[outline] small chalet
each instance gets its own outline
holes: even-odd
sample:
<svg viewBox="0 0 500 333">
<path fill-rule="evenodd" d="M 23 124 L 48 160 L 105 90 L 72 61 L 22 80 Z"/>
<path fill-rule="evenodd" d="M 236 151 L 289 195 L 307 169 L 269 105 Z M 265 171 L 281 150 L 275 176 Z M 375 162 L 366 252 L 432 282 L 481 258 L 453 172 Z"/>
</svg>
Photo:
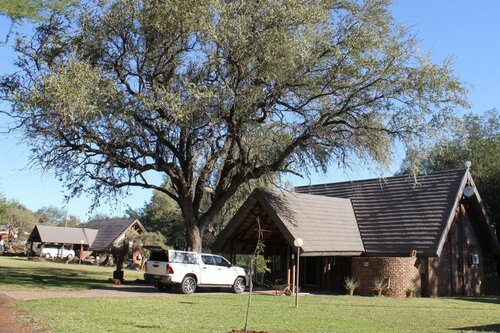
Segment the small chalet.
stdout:
<svg viewBox="0 0 500 333">
<path fill-rule="evenodd" d="M 42 253 L 43 247 L 47 244 L 57 244 L 62 252 L 62 247 L 66 245 L 75 250 L 88 250 L 93 243 L 96 237 L 98 231 L 93 229 L 86 228 L 64 227 L 40 225 L 36 225 L 28 238 L 27 243 L 30 247 L 29 254 L 34 255 L 34 243 L 40 243 L 40 256 Z"/>
<path fill-rule="evenodd" d="M 447 296 L 493 294 L 499 292 L 496 262 L 500 260 L 500 245 L 488 222 L 484 206 L 468 169 L 429 173 L 418 177 L 398 176 L 385 178 L 297 187 L 294 192 L 280 193 L 257 190 L 252 193 L 214 243 L 214 251 L 231 255 L 252 253 L 255 248 L 259 221 L 265 247 L 265 257 L 271 259 L 269 280 L 279 280 L 295 286 L 296 266 L 295 251 L 300 250 L 300 269 L 299 286 L 303 290 L 344 293 L 344 277 L 352 276 L 361 282 L 356 292 L 362 295 L 373 294 L 372 283 L 375 278 L 385 279 L 387 287 L 385 294 L 393 296 L 403 296 L 410 285 L 418 285 L 422 296 Z M 293 245 L 296 238 L 303 238 L 303 245 L 299 250 Z"/>
<path fill-rule="evenodd" d="M 85 227 L 98 230 L 97 236 L 90 249 L 96 252 L 110 252 L 113 248 L 115 246 L 127 236 L 131 233 L 136 232 L 140 234 L 145 232 L 145 229 L 138 219 L 102 219 L 98 220 L 92 220 L 87 223 Z"/>
<path fill-rule="evenodd" d="M 40 243 L 41 248 L 46 244 L 57 244 L 61 248 L 66 245 L 75 250 L 81 250 L 85 251 L 84 256 L 88 256 L 91 252 L 102 253 L 109 253 L 127 236 L 131 233 L 135 232 L 140 234 L 146 231 L 138 219 L 104 219 L 89 221 L 84 228 L 65 227 L 38 225 L 32 231 L 27 241 L 30 245 L 29 255 L 33 255 L 34 251 L 34 243 Z"/>
</svg>

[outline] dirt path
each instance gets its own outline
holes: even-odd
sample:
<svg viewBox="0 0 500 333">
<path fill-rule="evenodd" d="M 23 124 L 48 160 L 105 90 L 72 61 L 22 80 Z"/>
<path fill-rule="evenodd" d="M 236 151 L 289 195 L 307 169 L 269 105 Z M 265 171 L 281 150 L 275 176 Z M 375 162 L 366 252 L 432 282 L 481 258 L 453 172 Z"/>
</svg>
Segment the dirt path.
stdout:
<svg viewBox="0 0 500 333">
<path fill-rule="evenodd" d="M 19 300 L 24 301 L 43 298 L 94 297 L 114 297 L 137 296 L 148 296 L 171 297 L 172 294 L 161 293 L 151 286 L 137 285 L 123 285 L 121 286 L 116 286 L 100 289 L 65 291 L 4 291 L 0 290 L 0 333 L 41 333 L 42 331 L 36 329 L 28 322 L 22 321 L 17 318 L 24 316 L 25 312 L 12 304 L 12 300 Z"/>
<path fill-rule="evenodd" d="M 31 324 L 27 322 L 17 319 L 24 314 L 23 311 L 9 304 L 10 299 L 4 295 L 0 295 L 0 333 L 37 333 L 42 331 L 35 330 Z"/>
<path fill-rule="evenodd" d="M 105 288 L 85 290 L 53 291 L 55 290 L 41 291 L 0 291 L 0 295 L 2 294 L 12 299 L 19 300 L 28 300 L 44 298 L 61 298 L 84 297 L 112 297 L 149 296 L 168 297 L 176 294 L 173 294 L 158 292 L 154 287 L 145 285 L 122 285 L 118 286 L 112 286 Z"/>
<path fill-rule="evenodd" d="M 42 291 L 6 291 L 0 290 L 0 333 L 40 333 L 44 331 L 36 330 L 29 322 L 20 321 L 18 318 L 26 313 L 22 310 L 12 305 L 13 300 L 25 301 L 44 298 L 60 298 L 83 297 L 137 297 L 135 296 L 172 297 L 179 296 L 179 293 L 168 293 L 160 292 L 154 287 L 147 285 L 120 285 L 118 286 L 111 286 L 106 288 L 85 290 L 57 291 L 52 290 Z M 197 293 L 197 295 L 204 294 L 215 294 L 212 292 L 210 293 Z"/>
<path fill-rule="evenodd" d="M 10 304 L 14 300 L 27 301 L 36 299 L 47 298 L 61 298 L 84 297 L 134 297 L 138 296 L 159 297 L 175 297 L 181 295 L 178 293 L 168 293 L 160 292 L 154 287 L 147 285 L 137 285 L 127 285 L 111 286 L 106 288 L 85 290 L 57 291 L 52 290 L 42 291 L 6 291 L 0 290 L 0 333 L 41 333 L 41 330 L 35 330 L 31 324 L 27 322 L 21 321 L 18 318 L 26 313 L 22 310 Z M 197 292 L 196 295 L 211 294 L 233 294 L 225 292 Z M 269 291 L 260 293 L 275 294 Z"/>
</svg>

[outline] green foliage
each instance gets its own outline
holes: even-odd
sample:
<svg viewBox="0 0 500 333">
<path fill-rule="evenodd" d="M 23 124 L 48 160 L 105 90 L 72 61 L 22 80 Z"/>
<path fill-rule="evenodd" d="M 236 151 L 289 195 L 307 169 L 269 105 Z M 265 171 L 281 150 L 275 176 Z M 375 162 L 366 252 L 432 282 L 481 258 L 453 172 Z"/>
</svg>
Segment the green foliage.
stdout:
<svg viewBox="0 0 500 333">
<path fill-rule="evenodd" d="M 148 258 L 150 253 L 151 252 L 143 248 L 143 246 L 158 246 L 167 249 L 165 237 L 161 233 L 157 232 L 146 232 L 141 234 L 133 233 L 125 238 L 125 241 L 132 241 L 134 246 L 130 249 L 132 253 L 139 250 L 142 256 Z"/>
<path fill-rule="evenodd" d="M 186 249 L 185 232 L 185 227 L 181 213 L 175 202 L 169 197 L 163 193 L 155 191 L 150 201 L 141 209 L 137 211 L 129 211 L 128 216 L 139 219 L 145 228 L 151 232 L 157 232 L 164 236 L 166 244 L 175 249 Z"/>
<path fill-rule="evenodd" d="M 67 211 L 63 209 L 52 206 L 47 207 L 43 207 L 37 210 L 35 214 L 37 215 L 39 224 L 52 225 L 50 224 L 65 227 L 78 227 L 82 225 L 82 222 L 75 216 L 71 215 L 67 216 Z"/>
<path fill-rule="evenodd" d="M 44 224 L 54 224 L 64 226 L 64 225 L 66 218 L 66 214 L 65 210 L 57 208 L 58 207 L 43 207 L 39 209 L 36 211 L 36 215 L 38 215 L 39 221 L 39 223 Z"/>
<path fill-rule="evenodd" d="M 372 282 L 372 287 L 374 291 L 377 291 L 379 297 L 380 296 L 381 296 L 383 291 L 387 289 L 388 287 L 388 285 L 386 279 L 382 277 L 375 277 L 373 281 Z"/>
<path fill-rule="evenodd" d="M 26 239 L 29 234 L 38 222 L 38 218 L 36 214 L 32 212 L 21 204 L 15 201 L 10 201 L 6 199 L 0 195 L 0 225 L 6 225 L 11 226 L 18 229 L 18 237 L 22 240 Z"/>
<path fill-rule="evenodd" d="M 452 74 L 451 63 L 433 64 L 405 28 L 395 23 L 389 12 L 389 2 L 383 0 L 347 1 L 312 0 L 260 1 L 204 1 L 93 0 L 85 2 L 68 15 L 60 14 L 40 26 L 31 40 L 25 39 L 15 45 L 20 56 L 17 73 L 3 79 L 0 85 L 2 97 L 12 102 L 11 113 L 32 149 L 34 159 L 42 168 L 53 170 L 76 195 L 88 191 L 98 200 L 128 186 L 138 186 L 160 191 L 175 201 L 186 227 L 186 247 L 200 251 L 205 232 L 242 186 L 250 181 L 290 173 L 308 173 L 313 169 L 324 171 L 333 161 L 347 166 L 357 157 L 387 165 L 391 154 L 391 145 L 397 142 L 416 149 L 425 141 L 445 133 L 454 120 L 454 107 L 467 106 L 463 84 Z M 146 175 L 156 171 L 168 179 L 169 187 L 151 182 Z"/>
<path fill-rule="evenodd" d="M 415 294 L 419 289 L 419 287 L 414 283 L 412 283 L 408 285 L 406 289 L 406 293 L 407 297 L 413 297 Z"/>
<path fill-rule="evenodd" d="M 359 281 L 352 277 L 345 277 L 344 282 L 344 287 L 348 290 L 353 290 L 359 287 L 360 283 Z"/>
<path fill-rule="evenodd" d="M 242 267 L 244 267 L 247 272 L 249 272 L 251 268 L 251 265 L 254 265 L 253 269 L 255 270 L 255 273 L 267 273 L 272 271 L 268 268 L 269 261 L 270 263 L 269 259 L 267 259 L 262 255 L 257 255 L 256 260 L 253 262 L 254 257 L 251 255 L 237 255 L 235 265 Z"/>
<path fill-rule="evenodd" d="M 500 196 L 500 113 L 495 109 L 484 113 L 482 116 L 471 114 L 465 116 L 463 120 L 463 127 L 457 128 L 453 138 L 438 142 L 426 155 L 408 156 L 402 167 L 402 173 L 410 170 L 409 164 L 412 158 L 417 161 L 416 165 L 420 171 L 425 172 L 465 168 L 464 163 L 469 160 L 472 164 L 470 170 L 482 199 L 485 202 L 490 219 L 496 230 L 500 230 Z"/>
<path fill-rule="evenodd" d="M 59 11 L 69 6 L 73 2 L 68 0 L 0 0 L 0 15 L 4 15 L 15 21 L 26 19 L 34 21 L 39 21 L 45 17 L 48 11 Z"/>
<path fill-rule="evenodd" d="M 161 233 L 166 239 L 166 244 L 175 249 L 185 249 L 187 246 L 185 234 L 186 230 L 182 214 L 176 202 L 166 194 L 161 192 L 155 191 L 151 200 L 142 208 L 136 211 L 130 210 L 126 213 L 131 217 L 139 219 L 147 230 Z M 224 207 L 212 220 L 204 234 L 203 245 L 203 249 L 209 251 L 213 242 L 219 233 L 233 216 L 250 194 L 256 188 L 273 188 L 272 181 L 266 177 L 264 178 L 250 181 L 239 188 L 237 192 L 227 201 Z M 210 198 L 206 198 L 203 206 L 210 206 Z M 163 187 L 171 188 L 171 185 L 164 183 Z M 258 260 L 258 264 L 262 263 Z"/>
<path fill-rule="evenodd" d="M 43 207 L 35 212 L 33 212 L 21 204 L 15 201 L 8 200 L 0 194 L 0 225 L 8 225 L 18 229 L 18 236 L 19 240 L 25 240 L 37 224 L 64 226 L 79 227 L 81 224 L 80 220 L 76 217 L 70 215 L 66 220 L 66 211 L 55 207 Z"/>
</svg>

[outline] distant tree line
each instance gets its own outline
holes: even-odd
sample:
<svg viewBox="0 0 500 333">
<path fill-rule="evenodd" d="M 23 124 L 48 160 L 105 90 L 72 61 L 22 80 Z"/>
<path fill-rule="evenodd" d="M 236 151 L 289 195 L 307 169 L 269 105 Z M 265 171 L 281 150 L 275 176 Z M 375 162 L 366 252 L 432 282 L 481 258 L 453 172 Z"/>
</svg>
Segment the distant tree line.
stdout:
<svg viewBox="0 0 500 333">
<path fill-rule="evenodd" d="M 494 109 L 483 113 L 482 115 L 470 114 L 464 116 L 461 128 L 456 128 L 452 138 L 438 143 L 424 155 L 410 156 L 404 161 L 400 173 L 407 173 L 411 171 L 410 159 L 416 159 L 417 163 L 412 164 L 418 168 L 418 172 L 429 172 L 454 169 L 463 169 L 466 161 L 472 162 L 470 170 L 480 195 L 486 206 L 491 224 L 500 240 L 500 121 L 500 115 L 498 110 Z"/>
<path fill-rule="evenodd" d="M 32 211 L 20 203 L 14 200 L 9 200 L 2 195 L 0 195 L 0 226 L 8 226 L 18 229 L 19 240 L 25 240 L 36 224 L 49 225 L 74 227 L 83 225 L 82 221 L 77 217 L 73 215 L 68 215 L 64 209 L 53 206 L 43 207 L 35 211 Z"/>
</svg>

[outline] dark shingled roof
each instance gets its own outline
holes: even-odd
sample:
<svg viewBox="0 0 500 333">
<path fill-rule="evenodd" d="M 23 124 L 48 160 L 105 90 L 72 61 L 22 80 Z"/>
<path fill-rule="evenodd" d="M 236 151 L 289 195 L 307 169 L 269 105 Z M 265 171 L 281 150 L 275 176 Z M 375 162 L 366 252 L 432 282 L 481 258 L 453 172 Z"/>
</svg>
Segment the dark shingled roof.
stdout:
<svg viewBox="0 0 500 333">
<path fill-rule="evenodd" d="M 466 180 L 468 172 L 464 169 L 431 173 L 414 178 L 407 176 L 398 176 L 381 179 L 374 179 L 296 187 L 296 192 L 322 196 L 345 198 L 351 199 L 366 253 L 370 255 L 398 254 L 407 255 L 414 249 L 423 254 L 434 255 L 439 252 L 440 242 L 449 222 L 453 217 L 458 200 Z"/>
<path fill-rule="evenodd" d="M 242 229 L 248 229 L 244 224 L 256 224 L 255 218 L 247 215 L 259 205 L 269 216 L 281 232 L 286 241 L 292 246 L 295 238 L 302 238 L 304 242 L 302 249 L 305 255 L 315 256 L 336 255 L 360 255 L 364 250 L 352 206 L 349 199 L 334 198 L 287 192 L 273 192 L 261 190 L 255 190 L 242 206 L 235 216 L 217 239 L 214 248 L 218 252 L 229 251 L 229 243 L 231 239 L 237 239 L 242 237 Z"/>
<path fill-rule="evenodd" d="M 489 225 L 485 206 L 481 199 L 468 170 L 451 170 L 422 175 L 415 178 L 410 176 L 402 176 L 297 187 L 295 193 L 279 193 L 257 190 L 249 197 L 223 231 L 218 236 L 214 244 L 215 251 L 228 253 L 237 250 L 248 251 L 249 237 L 255 233 L 255 221 L 264 211 L 267 216 L 262 222 L 272 230 L 272 224 L 276 226 L 272 236 L 276 238 L 277 229 L 287 243 L 293 246 L 293 240 L 298 237 L 304 238 L 304 255 L 318 256 L 327 255 L 359 255 L 362 251 L 365 255 L 396 256 L 408 256 L 415 249 L 419 256 L 440 256 L 452 223 L 458 211 L 459 204 L 464 204 L 474 216 L 474 227 L 494 254 L 500 254 L 500 243 Z M 463 189 L 467 186 L 474 190 L 465 197 Z"/>
<path fill-rule="evenodd" d="M 96 237 L 98 230 L 86 228 L 64 227 L 40 225 L 36 225 L 28 238 L 28 242 L 58 243 L 63 244 L 81 244 L 82 240 L 84 245 L 92 245 Z"/>
<path fill-rule="evenodd" d="M 96 251 L 106 251 L 110 250 L 116 240 L 121 236 L 131 227 L 135 224 L 138 229 L 144 232 L 145 230 L 141 223 L 136 219 L 103 219 L 101 220 L 93 220 L 89 221 L 86 225 L 87 228 L 97 229 L 99 231 L 95 240 L 92 246 L 91 245 L 91 250 Z"/>
<path fill-rule="evenodd" d="M 288 240 L 292 245 L 295 238 L 302 238 L 304 242 L 303 248 L 304 254 L 310 254 L 321 255 L 325 253 L 356 252 L 359 254 L 364 251 L 363 245 L 352 206 L 349 199 L 326 197 L 321 197 L 304 194 L 282 192 L 284 193 L 261 191 L 262 195 L 267 201 L 270 207 L 289 231 L 292 237 Z"/>
</svg>

